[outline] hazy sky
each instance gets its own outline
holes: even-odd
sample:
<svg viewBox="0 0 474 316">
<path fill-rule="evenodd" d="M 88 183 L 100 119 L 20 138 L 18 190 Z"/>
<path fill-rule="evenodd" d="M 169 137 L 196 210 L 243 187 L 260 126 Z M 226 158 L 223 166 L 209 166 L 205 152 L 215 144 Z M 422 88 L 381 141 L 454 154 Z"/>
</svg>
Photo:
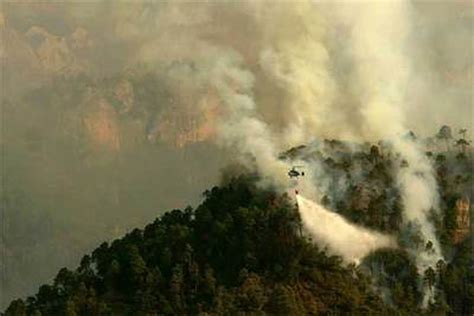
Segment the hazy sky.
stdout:
<svg viewBox="0 0 474 316">
<path fill-rule="evenodd" d="M 128 2 L 119 4 L 108 1 L 82 3 L 74 2 L 33 2 L 7 3 L 3 5 L 6 52 L 5 56 L 29 75 L 28 68 L 38 68 L 37 61 L 27 60 L 34 51 L 41 56 L 40 64 L 51 72 L 80 72 L 95 76 L 108 76 L 142 64 L 155 69 L 178 62 L 200 64 L 206 45 L 235 51 L 244 58 L 245 65 L 251 69 L 257 78 L 255 86 L 260 111 L 274 126 L 285 122 L 281 116 L 286 91 L 272 81 L 264 67 L 262 56 L 265 51 L 283 49 L 288 45 L 296 45 L 303 36 L 317 36 L 328 59 L 323 62 L 340 89 L 336 93 L 344 96 L 345 74 L 355 61 L 348 42 L 354 31 L 352 22 L 346 13 L 361 10 L 375 3 L 359 1 L 344 1 L 337 4 L 321 1 L 308 5 L 303 2 L 284 2 L 271 6 L 264 2 L 242 1 L 228 3 L 216 2 Z M 446 123 L 455 126 L 470 126 L 472 115 L 473 30 L 474 10 L 471 1 L 410 2 L 406 14 L 405 33 L 403 39 L 410 70 L 403 107 L 410 128 L 431 134 L 439 125 Z M 65 43 L 44 40 L 52 36 Z M 338 107 L 338 100 L 334 97 L 332 108 Z M 41 73 L 39 81 L 45 78 Z"/>
</svg>

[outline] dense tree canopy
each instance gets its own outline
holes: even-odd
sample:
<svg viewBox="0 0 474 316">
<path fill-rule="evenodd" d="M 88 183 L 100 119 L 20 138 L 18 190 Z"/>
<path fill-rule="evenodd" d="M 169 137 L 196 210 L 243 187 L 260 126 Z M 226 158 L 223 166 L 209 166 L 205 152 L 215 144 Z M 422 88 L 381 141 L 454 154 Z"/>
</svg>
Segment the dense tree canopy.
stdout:
<svg viewBox="0 0 474 316">
<path fill-rule="evenodd" d="M 300 221 L 295 206 L 287 197 L 260 190 L 250 183 L 248 178 L 241 177 L 232 180 L 225 186 L 213 188 L 205 193 L 205 200 L 197 209 L 173 210 L 141 230 L 137 229 L 110 244 L 104 243 L 89 255 L 84 256 L 76 270 L 61 269 L 51 285 L 42 285 L 35 296 L 27 299 L 13 301 L 6 311 L 6 315 L 61 315 L 196 314 L 200 313 L 223 314 L 245 312 L 258 314 L 269 313 L 298 315 L 308 313 L 379 314 L 385 309 L 381 301 L 371 290 L 366 278 L 352 267 L 343 267 L 340 258 L 330 256 L 300 235 Z"/>
<path fill-rule="evenodd" d="M 382 249 L 371 254 L 358 266 L 345 264 L 340 257 L 330 255 L 302 233 L 302 225 L 296 205 L 287 195 L 258 187 L 256 175 L 225 176 L 222 185 L 205 192 L 203 202 L 196 209 L 172 210 L 142 229 L 135 229 L 122 238 L 101 245 L 89 255 L 84 256 L 76 270 L 61 269 L 51 284 L 41 286 L 35 296 L 11 302 L 5 315 L 100 315 L 253 314 L 300 315 L 308 314 L 331 315 L 471 315 L 474 289 L 474 260 L 472 254 L 472 237 L 457 240 L 453 237 L 459 229 L 457 207 L 461 196 L 466 194 L 473 183 L 470 168 L 472 159 L 467 156 L 460 158 L 451 153 L 426 155 L 431 159 L 437 174 L 441 199 L 439 216 L 434 219 L 445 259 L 423 271 L 418 271 L 411 254 L 403 248 L 405 242 L 416 242 L 416 233 L 412 237 L 410 227 L 402 226 L 401 213 L 403 208 L 395 183 L 392 166 L 400 161 L 382 145 L 369 145 L 347 154 L 341 141 L 326 141 L 324 152 L 314 152 L 303 146 L 290 150 L 282 158 L 295 157 L 320 160 L 337 181 L 344 179 L 351 184 L 340 195 L 324 196 L 321 202 L 356 223 L 399 236 L 400 249 Z M 434 298 L 425 309 L 420 308 L 424 289 L 434 292 Z M 428 249 L 434 245 L 429 241 L 422 245 Z"/>
</svg>

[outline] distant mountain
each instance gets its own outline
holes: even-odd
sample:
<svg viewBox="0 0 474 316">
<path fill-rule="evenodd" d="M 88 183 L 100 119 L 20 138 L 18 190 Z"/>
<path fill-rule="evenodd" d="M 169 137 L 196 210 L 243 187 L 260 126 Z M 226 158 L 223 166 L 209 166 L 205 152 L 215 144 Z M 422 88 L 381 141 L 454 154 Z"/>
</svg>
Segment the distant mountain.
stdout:
<svg viewBox="0 0 474 316">
<path fill-rule="evenodd" d="M 4 91 L 8 92 L 9 97 L 20 91 L 24 91 L 32 87 L 37 87 L 52 80 L 56 77 L 73 77 L 90 72 L 90 66 L 88 61 L 81 56 L 82 52 L 93 44 L 87 36 L 87 31 L 81 28 L 77 29 L 67 37 L 55 35 L 51 33 L 46 29 L 40 26 L 32 26 L 26 32 L 22 32 L 10 26 L 9 22 L 0 11 L 0 29 L 2 33 L 2 45 L 0 53 L 0 61 L 3 67 L 4 76 Z"/>
<path fill-rule="evenodd" d="M 118 134 L 112 135 L 119 117 L 132 117 L 142 125 L 143 133 L 142 137 L 152 142 L 163 142 L 176 147 L 183 147 L 187 145 L 208 140 L 214 137 L 217 114 L 218 99 L 212 92 L 204 93 L 200 100 L 191 100 L 179 90 L 179 84 L 170 85 L 160 72 L 167 72 L 166 66 L 164 70 L 157 66 L 152 69 L 136 63 L 122 65 L 113 71 L 105 72 L 100 70 L 94 57 L 99 49 L 87 29 L 78 26 L 65 34 L 58 35 L 47 28 L 39 25 L 31 25 L 24 31 L 14 28 L 4 14 L 0 10 L 0 29 L 2 36 L 1 41 L 6 44 L 0 47 L 0 62 L 3 67 L 2 87 L 7 100 L 19 100 L 26 94 L 33 95 L 38 92 L 42 93 L 39 99 L 28 99 L 29 104 L 42 103 L 41 96 L 55 95 L 59 97 L 46 103 L 56 102 L 60 111 L 73 106 L 80 107 L 83 112 L 88 111 L 85 126 L 95 141 L 109 148 L 118 148 L 120 142 Z"/>
</svg>

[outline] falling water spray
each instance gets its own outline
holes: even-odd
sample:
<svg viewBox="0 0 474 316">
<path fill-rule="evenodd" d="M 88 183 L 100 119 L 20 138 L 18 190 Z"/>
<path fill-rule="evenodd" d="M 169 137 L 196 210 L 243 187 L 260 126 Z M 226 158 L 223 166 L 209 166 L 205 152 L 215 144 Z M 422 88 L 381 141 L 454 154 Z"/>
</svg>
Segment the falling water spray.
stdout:
<svg viewBox="0 0 474 316">
<path fill-rule="evenodd" d="M 298 194 L 296 197 L 301 217 L 305 228 L 309 235 L 321 244 L 328 246 L 329 251 L 340 256 L 347 262 L 352 262 L 358 264 L 365 256 L 374 251 L 381 248 L 392 248 L 396 247 L 396 242 L 391 236 L 372 231 L 368 229 L 352 224 L 339 214 L 327 210 L 323 206 L 305 198 Z"/>
</svg>

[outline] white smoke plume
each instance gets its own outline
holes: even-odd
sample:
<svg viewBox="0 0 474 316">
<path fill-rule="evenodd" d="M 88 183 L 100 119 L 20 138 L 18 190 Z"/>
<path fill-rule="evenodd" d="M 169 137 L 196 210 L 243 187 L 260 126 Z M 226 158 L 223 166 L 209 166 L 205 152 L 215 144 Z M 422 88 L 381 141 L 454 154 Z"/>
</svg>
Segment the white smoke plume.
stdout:
<svg viewBox="0 0 474 316">
<path fill-rule="evenodd" d="M 325 45 L 324 33 L 328 31 L 324 23 L 317 23 L 321 18 L 320 11 L 310 3 L 295 5 L 294 10 L 299 17 L 303 35 L 296 35 L 293 39 L 277 36 L 279 29 L 264 28 L 264 34 L 273 41 L 259 54 L 263 70 L 286 91 L 285 112 L 293 119 L 283 131 L 282 141 L 288 143 L 302 142 L 315 135 L 321 136 L 333 135 L 345 139 L 375 140 L 390 139 L 394 149 L 407 164 L 395 170 L 404 208 L 403 218 L 406 224 L 418 224 L 423 243 L 431 242 L 433 246 L 429 249 L 413 247 L 412 252 L 416 259 L 419 272 L 423 273 L 429 266 L 433 267 L 442 256 L 433 225 L 429 220 L 429 212 L 438 210 L 438 196 L 435 178 L 429 162 L 415 143 L 402 137 L 407 130 L 404 110 L 406 101 L 409 79 L 414 76 L 410 60 L 411 8 L 409 1 L 401 1 L 339 6 L 326 5 L 328 21 L 342 24 L 351 31 L 344 41 L 351 54 L 342 58 L 352 64 L 342 76 L 349 84 L 338 82 L 329 69 L 330 56 Z M 268 162 L 275 157 L 273 148 L 279 146 L 270 146 L 268 131 L 263 124 L 253 122 L 261 136 L 256 143 L 243 144 L 252 154 L 259 155 L 253 150 L 258 149 L 265 154 L 264 174 L 274 170 L 268 170 Z M 311 231 L 319 236 L 330 236 L 333 230 L 323 230 L 303 211 L 303 220 Z M 328 237 L 330 247 L 345 253 L 344 241 L 334 242 Z M 247 136 L 251 139 L 255 136 L 251 127 Z M 263 151 L 256 144 L 267 144 Z M 240 129 L 240 133 L 246 133 L 248 129 Z M 340 107 L 335 105 L 335 101 L 341 102 Z M 348 88 L 348 93 L 342 92 L 343 88 Z M 327 220 L 338 218 L 330 215 Z M 429 293 L 425 298 L 425 305 L 429 297 Z M 378 245 L 368 241 L 368 245 Z M 344 116 L 352 113 L 357 113 L 352 116 Z"/>
<path fill-rule="evenodd" d="M 369 139 L 373 137 L 391 140 L 394 151 L 399 153 L 407 163 L 396 170 L 398 183 L 404 207 L 403 218 L 406 224 L 416 224 L 421 227 L 420 233 L 424 243 L 421 248 L 413 248 L 412 252 L 416 259 L 419 272 L 423 273 L 429 266 L 433 267 L 442 256 L 433 225 L 429 220 L 429 212 L 438 210 L 438 195 L 434 173 L 427 158 L 414 142 L 402 137 L 407 130 L 404 109 L 406 101 L 409 78 L 414 76 L 409 53 L 409 35 L 412 31 L 411 20 L 412 8 L 409 1 L 391 1 L 353 8 L 346 11 L 338 10 L 339 17 L 351 23 L 353 31 L 349 42 L 354 66 L 349 76 L 352 82 L 358 82 L 351 87 L 356 91 L 360 102 L 363 121 L 363 136 Z M 429 240 L 434 246 L 427 250 L 423 247 Z M 428 302 L 431 292 L 426 291 L 424 306 Z"/>
<path fill-rule="evenodd" d="M 401 139 L 397 139 L 394 143 L 394 148 L 401 152 L 402 156 L 407 162 L 406 167 L 402 167 L 398 170 L 397 179 L 404 207 L 403 218 L 406 225 L 414 224 L 418 227 L 420 227 L 419 232 L 424 244 L 418 245 L 412 244 L 409 250 L 416 259 L 418 271 L 422 276 L 429 267 L 434 269 L 437 262 L 443 258 L 437 236 L 432 222 L 430 222 L 430 212 L 438 213 L 439 209 L 438 203 L 439 199 L 436 180 L 431 166 L 425 155 L 418 149 L 414 143 Z M 425 287 L 424 291 L 423 305 L 425 308 L 434 297 L 434 292 Z M 426 247 L 427 243 L 431 243 L 432 247 Z"/>
<path fill-rule="evenodd" d="M 139 54 L 141 60 L 168 62 L 169 56 L 193 64 L 191 73 L 173 72 L 180 88 L 195 96 L 196 102 L 201 98 L 201 90 L 186 88 L 194 85 L 185 83 L 191 80 L 217 92 L 222 113 L 218 123 L 217 142 L 223 146 L 233 148 L 245 162 L 251 160 L 262 175 L 264 183 L 275 185 L 283 190 L 291 186 L 286 174 L 290 166 L 278 159 L 278 153 L 283 149 L 309 141 L 314 137 L 332 137 L 365 141 L 393 137 L 395 147 L 409 163 L 409 168 L 399 171 L 404 175 L 399 182 L 405 203 L 411 201 L 409 213 L 427 214 L 409 195 L 414 191 L 405 189 L 422 168 L 429 178 L 429 166 L 424 166 L 422 156 L 408 143 L 397 138 L 404 130 L 403 114 L 399 105 L 403 102 L 403 84 L 409 73 L 409 67 L 403 53 L 403 37 L 408 31 L 405 3 L 399 2 L 382 5 L 369 5 L 341 7 L 327 6 L 328 12 L 310 2 L 299 2 L 295 5 L 287 3 L 271 8 L 264 3 L 243 3 L 237 8 L 251 17 L 259 33 L 250 36 L 251 49 L 238 49 L 221 38 L 215 43 L 207 38 L 206 31 L 200 31 L 199 25 L 203 23 L 203 29 L 212 20 L 213 8 L 201 11 L 201 19 L 192 20 L 190 31 L 187 24 L 178 25 L 185 37 L 174 39 L 167 52 L 159 50 L 162 45 L 171 41 L 170 35 L 165 33 L 144 47 Z M 344 76 L 351 82 L 349 97 L 345 93 L 331 64 L 340 62 L 331 56 L 327 37 L 331 35 L 331 24 L 342 20 L 351 31 L 351 36 L 345 39 L 351 52 L 351 56 L 344 56 L 352 65 Z M 318 172 L 318 177 L 302 183 L 305 194 L 317 200 L 328 191 L 318 183 L 323 183 L 324 172 Z M 267 89 L 283 96 L 274 108 L 255 91 L 264 78 L 273 82 Z M 169 6 L 170 10 L 182 20 L 189 12 L 186 6 Z M 266 122 L 276 112 L 282 115 L 282 123 L 277 127 Z M 433 197 L 432 186 L 426 187 L 424 180 L 416 178 L 421 188 Z M 423 232 L 429 233 L 428 220 L 421 220 Z M 252 67 L 251 58 L 258 56 L 259 68 Z M 187 47 L 190 42 L 197 48 L 191 53 Z M 378 31 L 384 28 L 387 32 L 382 34 Z M 317 165 L 309 168 L 321 170 Z M 162 27 L 169 28 L 164 21 Z M 329 247 L 340 247 L 339 243 Z M 420 215 L 417 220 L 426 218 Z"/>
<path fill-rule="evenodd" d="M 184 83 L 199 78 L 197 82 L 217 92 L 222 114 L 218 124 L 217 140 L 221 145 L 234 148 L 246 161 L 250 156 L 266 182 L 284 189 L 290 185 L 286 175 L 289 166 L 277 158 L 282 149 L 309 141 L 314 137 L 330 137 L 347 140 L 370 141 L 384 139 L 390 140 L 394 149 L 407 163 L 405 167 L 395 170 L 404 206 L 404 219 L 406 223 L 415 222 L 420 225 L 423 239 L 434 243 L 430 253 L 414 248 L 420 273 L 437 262 L 441 255 L 432 224 L 428 220 L 429 211 L 437 209 L 436 181 L 428 161 L 414 143 L 400 137 L 408 130 L 405 117 L 407 84 L 414 76 L 410 60 L 412 8 L 409 2 L 404 0 L 376 3 L 348 3 L 344 5 L 311 2 L 283 3 L 273 6 L 263 2 L 243 2 L 235 5 L 235 13 L 223 12 L 219 6 L 205 5 L 199 8 L 198 18 L 188 19 L 194 6 L 168 4 L 158 10 L 157 27 L 170 32 L 151 32 L 150 38 L 156 38 L 141 48 L 137 56 L 140 61 L 171 63 L 177 61 L 191 63 L 198 73 L 197 77 L 185 75 L 175 81 L 182 87 L 199 100 L 201 90 L 187 89 Z M 215 20 L 223 19 L 219 15 L 230 17 L 239 16 L 253 26 L 252 32 L 241 34 L 237 18 L 226 21 L 229 26 L 217 34 L 212 27 Z M 303 183 L 309 195 L 316 200 L 326 193 L 320 183 L 324 175 L 320 173 L 319 178 Z M 247 45 L 234 42 L 232 38 L 245 38 Z M 279 99 L 268 99 L 274 93 Z M 195 50 L 188 50 L 191 43 Z"/>
<path fill-rule="evenodd" d="M 336 85 L 329 68 L 331 57 L 325 44 L 324 39 L 327 34 L 327 26 L 321 11 L 315 4 L 309 1 L 302 1 L 292 4 L 266 10 L 267 17 L 261 22 L 265 40 L 264 46 L 259 55 L 259 61 L 264 73 L 284 91 L 284 106 L 279 109 L 284 117 L 285 123 L 280 134 L 281 142 L 290 145 L 305 143 L 314 139 L 315 135 L 319 137 L 326 137 L 343 134 L 344 127 L 336 123 L 341 121 L 342 111 L 334 111 L 333 107 L 336 90 Z M 269 16 L 276 21 L 284 22 L 268 24 Z"/>
<path fill-rule="evenodd" d="M 282 187 L 287 186 L 288 180 L 286 176 L 288 165 L 277 158 L 278 153 L 274 145 L 275 142 L 269 132 L 268 126 L 261 120 L 257 117 L 256 106 L 253 97 L 253 89 L 254 77 L 251 72 L 242 68 L 242 62 L 240 57 L 234 54 L 229 54 L 228 56 L 220 57 L 216 62 L 215 68 L 212 71 L 211 79 L 219 94 L 223 105 L 225 106 L 223 118 L 218 127 L 219 140 L 227 146 L 230 145 L 235 147 L 244 159 L 253 158 L 257 168 L 261 173 L 263 177 L 263 181 L 269 184 L 276 184 Z"/>
<path fill-rule="evenodd" d="M 289 188 L 290 183 L 286 173 L 291 166 L 278 158 L 278 153 L 274 145 L 276 141 L 269 132 L 268 126 L 257 117 L 256 108 L 252 92 L 254 78 L 250 72 L 242 68 L 241 60 L 235 54 L 221 55 L 211 71 L 212 83 L 216 88 L 225 106 L 225 114 L 219 127 L 219 141 L 228 146 L 234 146 L 242 154 L 244 159 L 250 157 L 254 158 L 256 166 L 263 178 L 263 183 L 275 185 L 281 189 Z M 327 210 L 321 205 L 297 195 L 297 201 L 304 226 L 320 245 L 327 246 L 331 253 L 339 255 L 347 262 L 359 263 L 361 259 L 371 252 L 380 248 L 396 247 L 396 243 L 392 237 L 363 228 L 352 224 L 336 213 Z M 300 188 L 304 189 L 305 194 L 317 197 L 322 193 L 313 185 L 319 181 L 307 173 L 311 181 L 302 181 Z"/>
<path fill-rule="evenodd" d="M 288 51 L 283 51 L 286 61 L 290 64 L 295 63 L 299 66 L 289 66 L 295 72 L 292 76 L 294 81 L 288 81 L 290 96 L 287 112 L 295 114 L 296 120 L 285 131 L 286 137 L 279 139 L 273 136 L 268 125 L 259 118 L 253 94 L 254 78 L 252 72 L 244 68 L 241 57 L 234 52 L 219 55 L 215 60 L 215 64 L 210 72 L 212 85 L 217 89 L 224 109 L 224 114 L 219 126 L 218 140 L 225 146 L 233 146 L 242 154 L 244 159 L 252 157 L 265 183 L 275 185 L 281 189 L 287 189 L 292 185 L 287 176 L 287 172 L 291 165 L 278 159 L 278 149 L 289 141 L 294 144 L 306 140 L 318 127 L 323 128 L 317 122 L 318 115 L 312 115 L 311 111 L 316 108 L 314 103 L 321 99 L 321 93 L 328 89 L 320 89 L 320 82 L 330 82 L 330 78 L 318 80 L 318 74 L 312 75 L 311 70 L 325 69 L 320 63 L 316 62 L 314 67 L 302 68 L 306 61 L 311 60 L 310 54 L 313 41 L 307 41 L 311 44 L 304 50 L 307 56 L 297 56 L 298 61 L 293 60 Z M 308 231 L 320 244 L 328 247 L 330 252 L 342 256 L 346 262 L 358 262 L 370 252 L 383 247 L 395 247 L 396 244 L 392 237 L 368 230 L 350 223 L 338 214 L 327 210 L 316 203 L 301 197 L 297 197 L 303 222 Z M 316 173 L 307 173 L 308 181 L 301 181 L 299 188 L 303 189 L 305 193 L 316 198 L 324 193 L 314 184 L 321 181 L 322 173 L 317 173 L 318 178 L 314 177 Z M 305 94 L 308 99 L 303 101 L 303 107 L 297 110 L 296 100 L 305 89 L 310 89 Z M 328 99 L 321 108 L 327 107 L 330 103 Z M 279 74 L 282 80 L 286 80 L 283 75 Z M 307 166 L 316 169 L 317 165 Z"/>
</svg>

